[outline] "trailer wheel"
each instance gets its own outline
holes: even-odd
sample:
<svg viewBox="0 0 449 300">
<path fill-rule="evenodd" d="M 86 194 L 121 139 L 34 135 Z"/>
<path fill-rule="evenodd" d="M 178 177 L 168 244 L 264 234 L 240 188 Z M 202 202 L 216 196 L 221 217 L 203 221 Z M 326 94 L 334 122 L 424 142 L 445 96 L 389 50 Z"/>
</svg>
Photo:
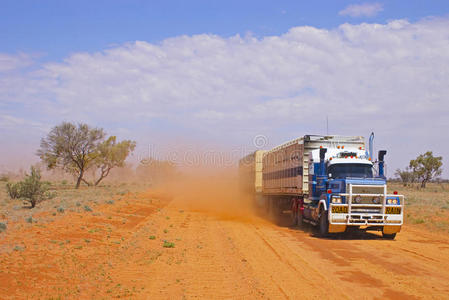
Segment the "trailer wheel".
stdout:
<svg viewBox="0 0 449 300">
<path fill-rule="evenodd" d="M 385 239 L 394 240 L 396 236 L 396 233 L 389 234 L 383 233 L 382 234 L 383 238 Z"/>
<path fill-rule="evenodd" d="M 296 226 L 298 223 L 298 213 L 297 204 L 296 204 L 294 199 L 293 198 L 291 205 L 291 222 L 292 226 Z"/>
<path fill-rule="evenodd" d="M 297 215 L 297 226 L 302 227 L 303 225 L 303 215 L 302 211 L 299 211 Z"/>
<path fill-rule="evenodd" d="M 328 219 L 327 212 L 326 210 L 322 209 L 320 214 L 319 225 L 320 235 L 321 237 L 325 237 L 328 235 L 329 225 Z"/>
<path fill-rule="evenodd" d="M 292 210 L 291 215 L 291 220 L 292 226 L 296 226 L 298 223 L 298 215 L 296 211 L 294 210 Z"/>
</svg>

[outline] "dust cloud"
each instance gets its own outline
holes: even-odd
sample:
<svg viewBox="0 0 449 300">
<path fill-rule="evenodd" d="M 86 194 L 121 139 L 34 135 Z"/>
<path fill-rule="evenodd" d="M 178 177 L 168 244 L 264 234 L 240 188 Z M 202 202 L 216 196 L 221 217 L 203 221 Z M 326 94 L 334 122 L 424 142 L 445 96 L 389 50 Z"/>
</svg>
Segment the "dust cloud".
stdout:
<svg viewBox="0 0 449 300">
<path fill-rule="evenodd" d="M 253 196 L 247 193 L 243 193 L 240 188 L 237 168 L 230 168 L 210 167 L 206 169 L 201 168 L 184 171 L 173 178 L 159 185 L 156 189 L 163 193 L 170 195 L 175 203 L 182 209 L 208 213 L 222 219 L 229 219 L 243 221 L 253 221 L 253 217 L 257 214 L 254 205 Z"/>
</svg>

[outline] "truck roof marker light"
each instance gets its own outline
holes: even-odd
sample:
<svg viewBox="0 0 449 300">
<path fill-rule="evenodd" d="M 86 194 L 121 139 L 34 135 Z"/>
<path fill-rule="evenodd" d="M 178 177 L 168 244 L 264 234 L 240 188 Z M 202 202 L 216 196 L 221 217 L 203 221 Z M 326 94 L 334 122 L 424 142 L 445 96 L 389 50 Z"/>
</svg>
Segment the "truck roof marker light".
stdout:
<svg viewBox="0 0 449 300">
<path fill-rule="evenodd" d="M 332 157 L 330 157 L 329 160 L 332 160 Z"/>
<path fill-rule="evenodd" d="M 368 160 L 371 161 L 371 158 L 369 156 Z"/>
<path fill-rule="evenodd" d="M 396 195 L 399 193 L 396 191 L 394 191 L 393 194 Z"/>
<path fill-rule="evenodd" d="M 324 146 L 320 145 L 320 149 L 324 148 L 322 147 Z"/>
<path fill-rule="evenodd" d="M 359 147 L 359 150 L 363 150 L 362 147 Z"/>
<path fill-rule="evenodd" d="M 344 146 L 341 146 L 342 149 L 344 149 Z"/>
<path fill-rule="evenodd" d="M 331 194 L 332 192 L 331 188 L 330 190 L 329 188 L 327 191 L 328 194 Z"/>
<path fill-rule="evenodd" d="M 340 149 L 340 146 L 337 146 L 337 149 Z"/>
</svg>

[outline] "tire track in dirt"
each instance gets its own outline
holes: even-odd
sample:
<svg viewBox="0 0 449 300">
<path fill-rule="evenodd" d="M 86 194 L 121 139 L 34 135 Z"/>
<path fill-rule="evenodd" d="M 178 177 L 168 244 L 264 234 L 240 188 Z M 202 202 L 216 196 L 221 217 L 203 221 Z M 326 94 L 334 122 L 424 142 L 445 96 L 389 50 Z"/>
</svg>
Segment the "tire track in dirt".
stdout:
<svg viewBox="0 0 449 300">
<path fill-rule="evenodd" d="M 135 199 L 124 199 L 113 204 L 95 208 L 95 213 L 69 214 L 43 228 L 33 224 L 21 230 L 11 232 L 1 241 L 0 266 L 0 298 L 63 298 L 72 299 L 87 298 L 178 299 L 347 299 L 351 298 L 374 299 L 444 299 L 449 293 L 449 245 L 447 236 L 418 231 L 406 226 L 395 241 L 385 241 L 376 234 L 365 234 L 325 239 L 315 237 L 310 227 L 298 228 L 279 227 L 259 217 L 205 209 L 194 209 L 181 201 L 157 200 L 154 194 L 143 194 Z M 23 242 L 26 247 L 23 251 L 13 251 L 11 245 Z M 170 243 L 174 243 L 174 248 L 164 248 Z"/>
</svg>

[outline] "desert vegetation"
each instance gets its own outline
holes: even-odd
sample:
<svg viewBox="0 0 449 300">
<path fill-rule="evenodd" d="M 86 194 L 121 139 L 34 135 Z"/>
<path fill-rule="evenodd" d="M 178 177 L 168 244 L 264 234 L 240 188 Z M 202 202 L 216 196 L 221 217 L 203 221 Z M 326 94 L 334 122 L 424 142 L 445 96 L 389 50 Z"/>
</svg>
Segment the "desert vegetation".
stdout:
<svg viewBox="0 0 449 300">
<path fill-rule="evenodd" d="M 406 186 L 412 184 L 416 182 L 420 182 L 421 188 L 425 188 L 427 183 L 433 180 L 438 180 L 438 176 L 442 174 L 442 156 L 437 157 L 433 156 L 432 151 L 428 151 L 424 154 L 420 154 L 416 159 L 411 160 L 408 167 L 403 170 L 399 169 L 396 170 L 395 174 L 400 181 L 402 181 L 403 185 Z"/>
<path fill-rule="evenodd" d="M 76 183 L 75 187 L 79 188 L 82 181 L 89 185 L 93 185 L 84 178 L 85 173 L 90 169 L 98 170 L 99 174 L 99 178 L 94 180 L 93 184 L 98 185 L 103 179 L 107 177 L 113 168 L 124 166 L 125 161 L 129 154 L 134 150 L 136 143 L 130 140 L 125 140 L 117 143 L 115 135 L 105 139 L 106 134 L 102 128 L 94 128 L 86 124 L 81 123 L 77 125 L 69 122 L 64 122 L 54 127 L 46 137 L 42 138 L 40 148 L 37 153 L 41 159 L 49 169 L 60 168 L 76 177 Z"/>
<path fill-rule="evenodd" d="M 388 187 L 390 192 L 396 190 L 399 194 L 403 194 L 405 197 L 405 218 L 404 222 L 408 225 L 417 226 L 428 230 L 449 233 L 449 183 L 445 182 L 432 182 L 427 184 L 425 188 L 421 188 L 421 183 L 410 183 L 405 186 L 401 183 L 396 181 L 397 182 L 390 182 Z"/>
</svg>

